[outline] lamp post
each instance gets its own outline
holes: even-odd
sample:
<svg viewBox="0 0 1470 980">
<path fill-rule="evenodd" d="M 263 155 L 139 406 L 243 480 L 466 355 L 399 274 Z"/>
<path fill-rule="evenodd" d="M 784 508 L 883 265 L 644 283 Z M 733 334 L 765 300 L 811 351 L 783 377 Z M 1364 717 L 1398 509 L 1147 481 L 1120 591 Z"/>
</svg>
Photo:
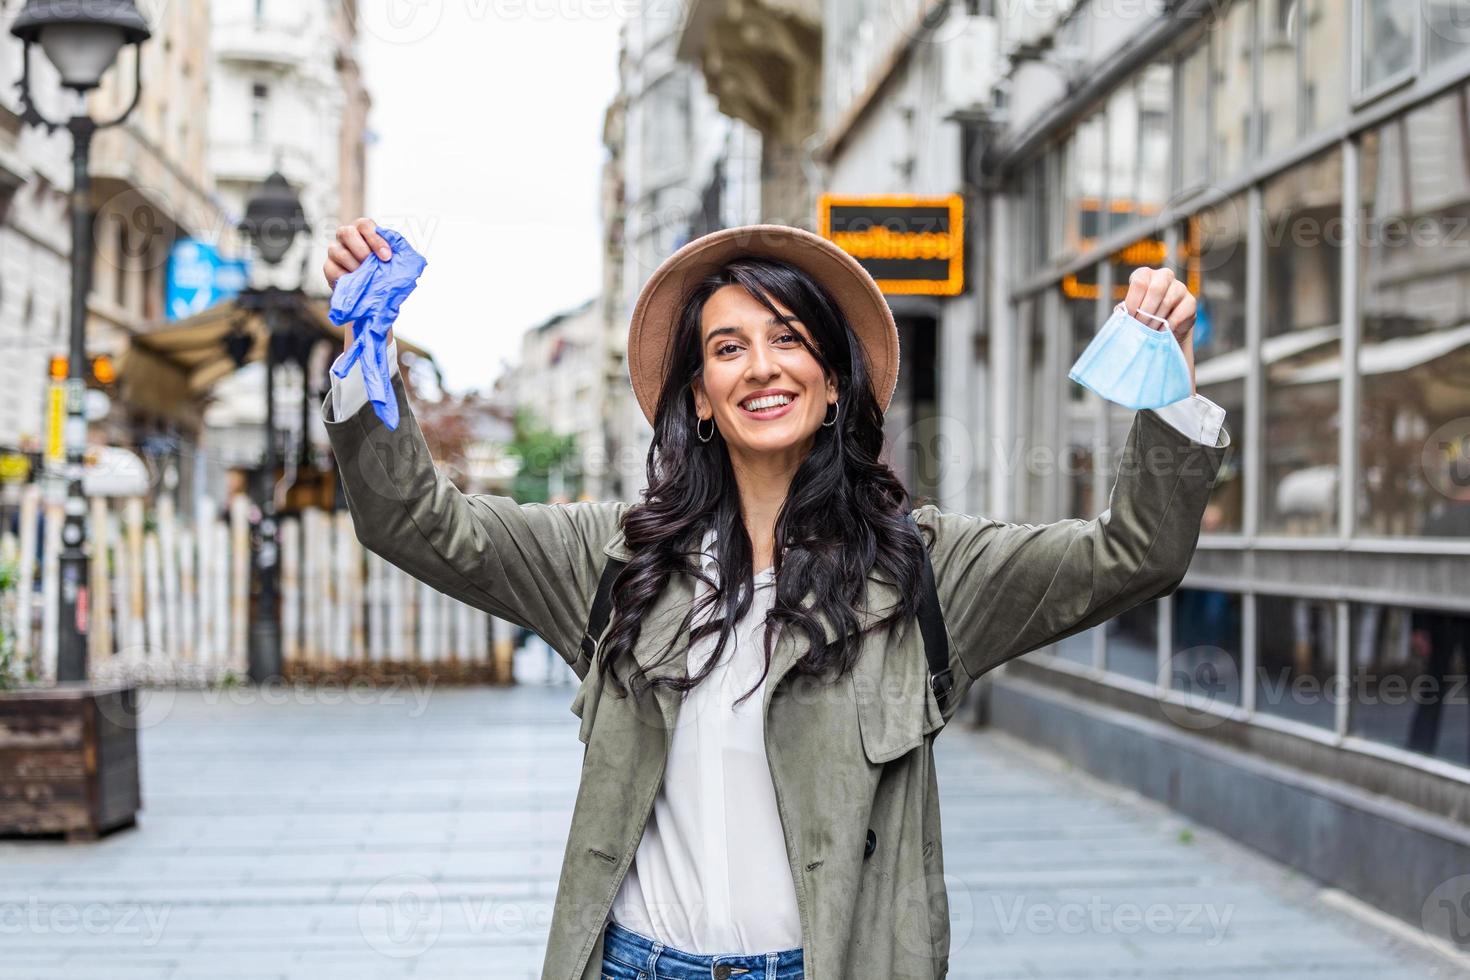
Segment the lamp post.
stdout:
<svg viewBox="0 0 1470 980">
<path fill-rule="evenodd" d="M 147 23 L 132 0 L 92 0 L 86 4 L 70 0 L 28 0 L 11 25 L 11 31 L 23 44 L 23 66 L 20 87 L 23 123 L 44 126 L 49 133 L 64 126 L 72 134 L 74 175 L 70 199 L 72 229 L 69 358 L 66 384 L 65 469 L 59 476 L 52 471 L 49 490 L 55 500 L 65 483 L 65 513 L 59 562 L 61 579 L 57 681 L 87 680 L 87 600 L 88 556 L 84 546 L 86 505 L 83 490 L 83 455 L 87 430 L 84 409 L 87 298 L 90 290 L 91 250 L 86 247 L 91 219 L 89 161 L 91 140 L 96 131 L 122 123 L 137 105 L 141 94 L 141 45 L 152 35 Z M 137 65 L 133 98 L 121 115 L 99 124 L 85 113 L 84 95 L 96 88 L 124 45 L 134 45 Z M 52 122 L 37 110 L 30 88 L 30 53 L 36 43 L 60 74 L 63 85 L 75 92 L 78 110 L 66 123 Z"/>
<path fill-rule="evenodd" d="M 260 310 L 267 328 L 265 395 L 265 446 L 260 491 L 261 507 L 257 569 L 260 589 L 256 616 L 252 624 L 249 671 L 251 679 L 259 684 L 280 678 L 282 663 L 278 610 L 279 554 L 277 515 L 275 499 L 277 465 L 274 376 L 276 365 L 285 360 L 293 343 L 288 315 L 296 301 L 296 293 L 271 286 L 246 290 L 238 300 L 245 306 Z M 260 259 L 273 270 L 281 263 L 297 236 L 308 230 L 300 200 L 283 175 L 277 171 L 268 177 L 248 203 L 240 229 L 251 240 Z"/>
</svg>

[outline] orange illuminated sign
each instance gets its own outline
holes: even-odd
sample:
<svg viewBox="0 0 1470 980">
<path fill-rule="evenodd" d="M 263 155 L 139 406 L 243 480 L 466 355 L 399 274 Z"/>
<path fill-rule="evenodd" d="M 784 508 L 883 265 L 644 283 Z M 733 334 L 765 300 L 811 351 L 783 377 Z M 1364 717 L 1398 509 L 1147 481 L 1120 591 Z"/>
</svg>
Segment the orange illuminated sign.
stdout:
<svg viewBox="0 0 1470 980">
<path fill-rule="evenodd" d="M 964 289 L 963 196 L 921 197 L 906 195 L 850 196 L 822 194 L 818 201 L 819 233 L 853 256 L 871 275 L 885 294 L 959 295 Z"/>
</svg>

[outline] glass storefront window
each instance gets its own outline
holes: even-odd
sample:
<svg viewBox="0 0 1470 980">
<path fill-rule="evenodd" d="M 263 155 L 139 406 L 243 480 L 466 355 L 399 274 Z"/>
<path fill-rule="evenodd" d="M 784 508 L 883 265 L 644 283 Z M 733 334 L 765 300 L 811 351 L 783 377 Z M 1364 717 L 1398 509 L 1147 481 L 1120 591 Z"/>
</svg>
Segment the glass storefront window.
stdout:
<svg viewBox="0 0 1470 980">
<path fill-rule="evenodd" d="M 1351 605 L 1352 675 L 1349 731 L 1364 738 L 1465 765 L 1470 762 L 1470 616 L 1436 610 L 1365 603 Z"/>
<path fill-rule="evenodd" d="M 1194 338 L 1197 391 L 1225 409 L 1232 445 L 1222 464 L 1202 526 L 1204 533 L 1240 533 L 1243 529 L 1243 492 L 1242 469 L 1247 432 L 1246 425 L 1245 382 L 1248 366 L 1245 348 L 1247 254 L 1246 198 L 1237 196 L 1187 219 L 1179 228 L 1174 269 L 1199 301 Z"/>
<path fill-rule="evenodd" d="M 1336 673 L 1336 615 L 1334 602 L 1307 598 L 1259 595 L 1256 600 L 1257 618 L 1257 664 L 1255 684 L 1256 711 L 1330 729 L 1335 728 L 1335 705 L 1342 693 L 1333 686 Z"/>
<path fill-rule="evenodd" d="M 1210 81 L 1210 45 L 1204 39 L 1180 59 L 1178 72 L 1179 80 L 1179 106 L 1188 110 L 1179 112 L 1178 133 L 1179 182 L 1181 190 L 1198 187 L 1210 179 L 1210 115 L 1213 91 Z"/>
<path fill-rule="evenodd" d="M 1253 22 L 1254 0 L 1237 0 L 1221 16 L 1212 33 L 1214 94 L 1213 137 L 1211 141 L 1215 157 L 1214 180 L 1219 181 L 1231 177 L 1244 166 L 1253 151 L 1252 129 L 1255 116 L 1253 65 L 1255 26 Z"/>
<path fill-rule="evenodd" d="M 1358 36 L 1359 93 L 1370 93 L 1409 75 L 1413 71 L 1417 44 L 1415 34 L 1419 17 L 1419 3 L 1402 0 L 1360 0 L 1360 16 Z"/>
<path fill-rule="evenodd" d="M 1341 361 L 1342 154 L 1336 147 L 1266 183 L 1264 193 L 1263 232 L 1264 256 L 1262 357 L 1265 374 L 1264 474 L 1260 529 L 1271 534 L 1325 535 L 1337 532 Z"/>
<path fill-rule="evenodd" d="M 1107 621 L 1103 626 L 1106 638 L 1105 670 L 1151 684 L 1157 682 L 1159 675 L 1159 664 L 1157 651 L 1159 627 L 1160 603 L 1156 600 L 1132 608 Z"/>
<path fill-rule="evenodd" d="M 1358 533 L 1381 536 L 1470 537 L 1470 350 L 1470 165 L 1462 149 L 1470 143 L 1470 89 L 1460 88 L 1364 135 L 1362 145 L 1362 266 L 1360 280 L 1362 342 L 1359 357 L 1361 401 Z"/>
<path fill-rule="evenodd" d="M 1239 705 L 1241 701 L 1241 597 L 1237 594 L 1211 589 L 1179 588 L 1172 595 L 1172 629 L 1170 653 L 1162 679 L 1174 691 L 1219 706 Z"/>
</svg>

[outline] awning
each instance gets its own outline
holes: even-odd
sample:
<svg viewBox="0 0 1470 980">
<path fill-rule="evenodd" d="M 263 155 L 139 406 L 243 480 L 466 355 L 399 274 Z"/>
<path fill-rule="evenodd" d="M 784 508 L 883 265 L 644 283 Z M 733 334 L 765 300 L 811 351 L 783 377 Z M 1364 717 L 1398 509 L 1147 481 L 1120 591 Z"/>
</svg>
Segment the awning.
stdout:
<svg viewBox="0 0 1470 980">
<path fill-rule="evenodd" d="M 268 332 L 261 312 L 241 306 L 237 298 L 219 303 L 195 315 L 131 337 L 129 348 L 119 358 L 118 373 L 132 404 L 147 404 L 150 392 L 159 392 L 165 400 L 182 396 L 201 397 L 225 377 L 239 368 L 226 346 L 225 337 L 238 329 L 250 339 L 245 363 L 263 360 Z M 341 349 L 344 331 L 329 320 L 326 300 L 296 296 L 295 321 Z M 400 352 L 413 354 L 430 362 L 437 374 L 437 366 L 430 352 L 393 333 Z"/>
</svg>

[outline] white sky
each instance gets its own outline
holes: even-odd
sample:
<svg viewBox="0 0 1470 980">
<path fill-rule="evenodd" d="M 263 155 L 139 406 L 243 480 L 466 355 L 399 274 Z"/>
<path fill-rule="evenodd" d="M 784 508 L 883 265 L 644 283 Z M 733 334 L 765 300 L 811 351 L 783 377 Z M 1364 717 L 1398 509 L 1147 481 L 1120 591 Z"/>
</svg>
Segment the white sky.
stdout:
<svg viewBox="0 0 1470 980">
<path fill-rule="evenodd" d="M 431 350 L 453 391 L 489 387 L 505 362 L 518 360 L 521 335 L 527 328 L 598 293 L 601 286 L 599 195 L 602 117 L 616 91 L 618 34 L 623 3 L 577 0 L 363 0 L 360 42 L 367 87 L 373 100 L 369 124 L 378 141 L 368 148 L 367 216 L 401 233 L 429 263 L 415 291 L 403 305 L 395 332 Z"/>
</svg>

